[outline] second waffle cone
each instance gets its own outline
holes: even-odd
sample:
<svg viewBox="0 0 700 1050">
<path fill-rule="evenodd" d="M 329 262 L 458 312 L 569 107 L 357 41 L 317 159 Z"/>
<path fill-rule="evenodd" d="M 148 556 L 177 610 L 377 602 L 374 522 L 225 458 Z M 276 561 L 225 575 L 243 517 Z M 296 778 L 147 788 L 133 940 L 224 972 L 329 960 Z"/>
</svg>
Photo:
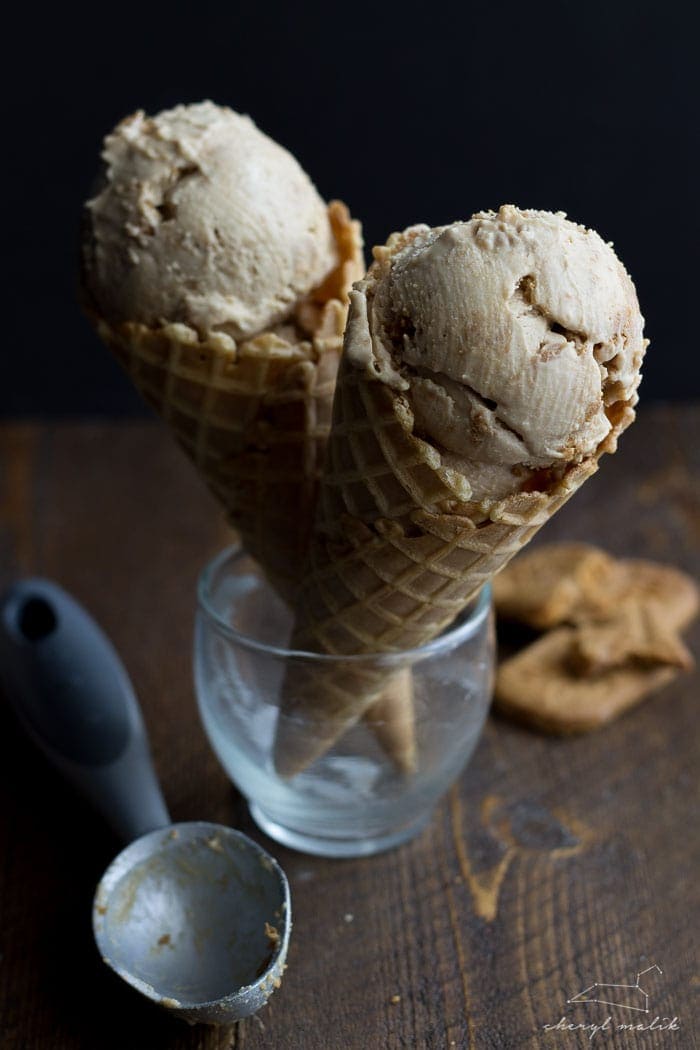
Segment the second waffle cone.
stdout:
<svg viewBox="0 0 700 1050">
<path fill-rule="evenodd" d="M 544 472 L 532 478 L 533 491 L 521 491 L 492 504 L 486 517 L 481 507 L 468 501 L 469 489 L 462 474 L 445 466 L 438 451 L 415 434 L 413 413 L 406 396 L 384 383 L 371 366 L 345 352 L 338 377 L 333 423 L 305 578 L 296 599 L 297 618 L 293 646 L 338 655 L 406 651 L 429 642 L 448 626 L 487 581 L 505 565 L 597 469 L 601 454 L 615 451 L 617 438 L 633 419 L 635 397 L 610 407 L 611 430 L 592 455 L 557 475 Z M 300 772 L 329 749 L 338 737 L 368 710 L 387 685 L 387 670 L 348 661 L 342 665 L 299 670 L 288 677 L 277 733 L 275 760 L 278 771 L 288 777 Z M 345 346 L 367 318 L 364 297 L 353 291 Z"/>
</svg>

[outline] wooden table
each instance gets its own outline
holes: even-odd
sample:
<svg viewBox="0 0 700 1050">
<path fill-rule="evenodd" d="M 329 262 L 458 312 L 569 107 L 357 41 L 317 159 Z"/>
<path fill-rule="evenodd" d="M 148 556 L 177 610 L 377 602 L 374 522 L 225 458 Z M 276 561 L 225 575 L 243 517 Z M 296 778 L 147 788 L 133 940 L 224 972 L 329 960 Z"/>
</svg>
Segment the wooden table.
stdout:
<svg viewBox="0 0 700 1050">
<path fill-rule="evenodd" d="M 569 740 L 550 739 L 492 719 L 469 767 L 419 840 L 383 856 L 342 862 L 311 858 L 269 843 L 257 830 L 205 741 L 195 709 L 189 660 L 197 570 L 228 538 L 214 504 L 161 425 L 143 422 L 6 424 L 1 430 L 0 583 L 31 572 L 53 577 L 78 596 L 111 635 L 133 677 L 149 726 L 156 763 L 174 820 L 208 819 L 241 827 L 273 850 L 290 876 L 295 917 L 288 972 L 267 1009 L 229 1030 L 184 1027 L 138 997 L 101 965 L 92 941 L 89 906 L 96 881 L 117 847 L 110 835 L 28 745 L 0 704 L 0 908 L 0 1047 L 4 1050 L 215 1050 L 265 1047 L 316 1050 L 395 1048 L 695 1047 L 698 1032 L 700 828 L 697 676 L 686 676 L 600 733 Z M 547 527 L 541 539 L 580 538 L 598 542 L 615 553 L 665 559 L 697 575 L 700 567 L 700 423 L 697 407 L 645 407 L 615 457 L 606 457 L 599 473 Z M 594 982 L 630 983 L 652 963 L 662 968 L 641 981 L 650 994 L 650 1014 L 566 1001 Z M 544 1029 L 566 1017 L 570 1024 L 602 1024 L 609 1012 L 615 1025 L 675 1016 L 680 1029 L 632 1034 L 609 1029 L 598 1034 Z M 698 652 L 698 624 L 688 638 Z"/>
</svg>

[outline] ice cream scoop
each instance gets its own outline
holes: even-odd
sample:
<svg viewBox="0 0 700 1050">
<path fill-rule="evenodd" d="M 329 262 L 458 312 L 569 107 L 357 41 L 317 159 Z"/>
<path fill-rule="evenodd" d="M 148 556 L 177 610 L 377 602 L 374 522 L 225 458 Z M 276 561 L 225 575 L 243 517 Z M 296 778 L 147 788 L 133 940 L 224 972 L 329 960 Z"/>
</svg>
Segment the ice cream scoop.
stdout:
<svg viewBox="0 0 700 1050">
<path fill-rule="evenodd" d="M 81 790 L 129 845 L 114 859 L 98 885 L 93 908 L 93 925 L 97 946 L 106 964 L 142 994 L 189 1023 L 229 1024 L 258 1010 L 281 983 L 291 928 L 291 910 L 288 882 L 277 862 L 250 838 L 228 827 L 205 822 L 171 823 L 151 764 L 145 730 L 132 686 L 113 647 L 85 610 L 51 580 L 27 579 L 17 582 L 0 600 L 0 670 L 5 694 L 31 737 L 62 774 Z"/>
<path fill-rule="evenodd" d="M 149 326 L 180 322 L 202 334 L 221 330 L 237 340 L 246 339 L 284 320 L 304 298 L 326 278 L 339 259 L 325 203 L 292 155 L 260 131 L 249 118 L 208 101 L 192 105 L 181 105 L 150 118 L 140 111 L 122 121 L 105 140 L 103 154 L 104 168 L 98 191 L 86 204 L 83 267 L 84 283 L 98 313 L 110 323 L 137 322 Z"/>
<path fill-rule="evenodd" d="M 379 250 L 365 279 L 354 286 L 335 398 L 333 421 L 304 582 L 297 593 L 294 647 L 345 655 L 414 649 L 437 636 L 490 578 L 504 566 L 597 468 L 602 453 L 615 451 L 618 436 L 633 419 L 646 340 L 634 286 L 610 247 L 598 236 L 556 214 L 507 207 L 435 230 L 421 225 L 395 235 Z M 343 724 L 349 725 L 363 715 L 385 684 L 381 674 L 347 674 L 344 680 L 322 673 L 287 676 L 275 752 L 277 769 L 288 776 L 304 768 L 331 746 Z"/>
<path fill-rule="evenodd" d="M 354 342 L 347 351 L 380 362 L 385 380 L 407 394 L 415 419 L 415 430 L 439 449 L 444 463 L 459 470 L 468 482 L 471 499 L 495 500 L 519 490 L 530 472 L 545 468 L 560 468 L 591 455 L 613 428 L 614 405 L 633 401 L 644 347 L 643 322 L 633 284 L 613 250 L 596 232 L 567 220 L 563 214 L 504 207 L 497 213 L 479 213 L 470 220 L 436 228 L 416 227 L 397 238 L 379 255 L 384 262 L 380 279 L 372 283 L 367 301 L 368 344 Z"/>
</svg>

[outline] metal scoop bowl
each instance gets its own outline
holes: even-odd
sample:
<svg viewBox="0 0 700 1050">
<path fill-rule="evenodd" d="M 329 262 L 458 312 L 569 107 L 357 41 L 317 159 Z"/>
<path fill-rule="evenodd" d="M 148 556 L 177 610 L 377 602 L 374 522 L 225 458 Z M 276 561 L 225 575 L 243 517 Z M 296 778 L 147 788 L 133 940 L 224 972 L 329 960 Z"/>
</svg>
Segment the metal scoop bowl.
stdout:
<svg viewBox="0 0 700 1050">
<path fill-rule="evenodd" d="M 93 908 L 93 929 L 103 960 L 136 990 L 190 1023 L 230 1024 L 257 1011 L 281 982 L 291 929 L 289 884 L 279 864 L 248 836 L 227 827 L 199 821 L 172 825 L 151 763 L 142 716 L 128 676 L 111 643 L 85 611 L 65 591 L 46 579 L 26 579 L 14 585 L 0 601 L 0 668 L 4 690 L 26 730 L 53 764 L 88 797 L 128 845 L 111 863 L 98 885 Z"/>
<path fill-rule="evenodd" d="M 289 939 L 289 891 L 283 872 L 268 854 L 243 834 L 216 824 L 197 822 L 178 824 L 142 836 L 121 852 L 108 868 L 98 886 L 93 909 L 93 926 L 97 944 L 105 962 L 133 987 L 187 1021 L 226 1024 L 256 1012 L 280 983 Z"/>
</svg>

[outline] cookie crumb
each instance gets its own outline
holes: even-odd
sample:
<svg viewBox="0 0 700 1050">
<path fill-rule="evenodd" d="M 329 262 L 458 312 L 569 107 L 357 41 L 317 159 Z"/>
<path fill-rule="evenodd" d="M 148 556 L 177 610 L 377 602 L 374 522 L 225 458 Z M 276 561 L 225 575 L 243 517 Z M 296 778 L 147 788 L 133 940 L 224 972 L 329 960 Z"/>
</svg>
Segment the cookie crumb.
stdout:
<svg viewBox="0 0 700 1050">
<path fill-rule="evenodd" d="M 280 939 L 280 935 L 278 930 L 273 926 L 266 921 L 265 924 L 265 934 L 269 941 L 273 943 L 277 943 Z"/>
</svg>

